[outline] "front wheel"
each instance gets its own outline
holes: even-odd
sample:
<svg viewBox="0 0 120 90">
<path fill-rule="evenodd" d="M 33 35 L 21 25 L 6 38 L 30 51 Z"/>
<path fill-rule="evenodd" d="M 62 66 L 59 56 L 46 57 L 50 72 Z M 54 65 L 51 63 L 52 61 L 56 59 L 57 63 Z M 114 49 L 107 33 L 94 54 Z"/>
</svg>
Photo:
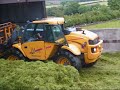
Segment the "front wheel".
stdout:
<svg viewBox="0 0 120 90">
<path fill-rule="evenodd" d="M 97 61 L 95 62 L 93 62 L 88 64 L 84 63 L 82 66 L 82 67 L 87 68 L 91 67 L 95 65 Z"/>
<path fill-rule="evenodd" d="M 81 67 L 81 62 L 80 58 L 74 55 L 68 51 L 61 51 L 57 58 L 56 58 L 55 62 L 58 64 L 66 65 L 70 65 L 74 67 L 79 71 L 80 71 Z"/>
<path fill-rule="evenodd" d="M 88 68 L 94 66 L 97 61 L 90 63 L 86 63 L 85 60 L 83 52 L 80 57 L 82 61 L 82 67 L 84 68 Z"/>
</svg>

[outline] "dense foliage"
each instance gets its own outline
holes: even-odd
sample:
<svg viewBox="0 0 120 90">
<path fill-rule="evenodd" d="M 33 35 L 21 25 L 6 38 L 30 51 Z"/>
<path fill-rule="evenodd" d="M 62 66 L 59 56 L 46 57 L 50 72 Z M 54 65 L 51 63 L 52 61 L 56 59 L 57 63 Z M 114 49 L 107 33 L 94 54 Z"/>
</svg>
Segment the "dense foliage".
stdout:
<svg viewBox="0 0 120 90">
<path fill-rule="evenodd" d="M 91 11 L 100 11 L 102 8 L 102 10 L 106 9 L 104 10 L 109 9 L 110 9 L 110 8 L 104 5 L 96 4 L 97 5 L 88 6 L 90 5 L 87 6 L 78 4 L 77 2 L 65 2 L 61 4 L 61 6 L 54 7 L 48 8 L 47 9 L 47 15 L 50 16 L 57 16 L 72 15 L 78 13 L 80 14 Z"/>
<path fill-rule="evenodd" d="M 80 24 L 94 23 L 95 22 L 106 21 L 117 18 L 120 18 L 120 12 L 117 10 L 111 10 L 104 12 L 104 10 L 102 11 L 94 11 L 88 12 L 81 14 L 77 14 L 69 16 L 64 16 L 64 17 L 66 21 L 65 27 L 66 25 L 66 27 L 73 26 Z"/>
<path fill-rule="evenodd" d="M 52 8 L 48 8 L 47 11 L 48 16 L 63 16 L 64 14 L 63 8 L 61 7 L 50 7 Z"/>
<path fill-rule="evenodd" d="M 64 6 L 64 14 L 67 15 L 71 15 L 77 13 L 78 13 L 78 9 L 79 5 L 77 2 L 67 2 Z"/>
<path fill-rule="evenodd" d="M 88 5 L 89 6 L 80 5 L 76 2 L 66 2 L 62 3 L 62 5 L 58 7 L 56 7 L 48 8 L 47 11 L 48 16 L 62 16 L 62 17 L 64 16 L 66 21 L 66 25 L 64 26 L 72 26 L 80 24 L 84 24 L 97 22 L 106 21 L 113 19 L 120 18 L 120 12 L 119 10 L 120 6 L 119 8 L 120 4 L 120 0 L 117 1 L 119 2 L 118 3 L 114 2 L 118 0 L 115 0 L 109 0 L 108 3 L 109 6 L 101 5 L 99 4 L 90 6 Z M 114 6 L 114 10 L 113 8 Z M 116 5 L 117 4 L 119 5 Z"/>
<path fill-rule="evenodd" d="M 120 10 L 120 0 L 108 0 L 108 4 L 111 9 L 116 10 Z"/>
</svg>

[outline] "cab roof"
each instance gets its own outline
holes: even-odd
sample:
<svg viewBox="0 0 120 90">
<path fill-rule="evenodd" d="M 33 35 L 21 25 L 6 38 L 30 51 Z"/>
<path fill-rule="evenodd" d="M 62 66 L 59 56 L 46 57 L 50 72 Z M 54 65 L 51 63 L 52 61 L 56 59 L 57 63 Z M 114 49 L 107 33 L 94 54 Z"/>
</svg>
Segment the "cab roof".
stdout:
<svg viewBox="0 0 120 90">
<path fill-rule="evenodd" d="M 43 23 L 55 25 L 60 24 L 64 24 L 64 18 L 62 17 L 47 17 L 49 18 L 45 18 L 40 20 L 33 21 L 32 23 L 38 23 L 42 24 Z"/>
</svg>

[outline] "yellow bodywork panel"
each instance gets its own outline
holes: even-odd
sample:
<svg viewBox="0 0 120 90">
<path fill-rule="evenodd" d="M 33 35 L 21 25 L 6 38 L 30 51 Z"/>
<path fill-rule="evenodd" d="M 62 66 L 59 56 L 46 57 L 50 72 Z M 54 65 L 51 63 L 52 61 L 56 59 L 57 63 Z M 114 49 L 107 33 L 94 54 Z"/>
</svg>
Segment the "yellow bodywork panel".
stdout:
<svg viewBox="0 0 120 90">
<path fill-rule="evenodd" d="M 43 24 L 44 23 L 56 25 L 60 24 L 64 24 L 64 18 L 60 17 L 52 17 L 50 18 L 45 18 L 41 20 L 34 21 L 31 23 L 38 23 L 41 24 L 39 23 Z"/>
<path fill-rule="evenodd" d="M 98 44 L 94 45 L 89 45 L 88 48 L 88 59 L 91 59 L 98 58 L 100 53 L 102 50 L 102 45 L 100 45 L 104 42 L 103 41 L 102 39 Z M 91 50 L 91 48 L 96 48 L 96 53 L 92 53 Z M 94 56 L 94 57 L 93 58 L 93 56 Z"/>
<path fill-rule="evenodd" d="M 69 46 L 62 46 L 62 49 L 68 50 L 69 51 L 75 55 L 80 55 L 81 53 L 80 48 L 76 45 L 73 43 L 69 44 L 67 45 Z"/>
<path fill-rule="evenodd" d="M 21 46 L 21 43 L 17 44 L 14 44 L 13 47 L 16 48 L 21 51 L 24 56 L 30 59 L 35 60 L 45 60 L 53 56 L 54 55 L 55 55 L 56 50 L 57 52 L 57 46 L 53 43 L 49 43 L 42 41 L 32 41 L 34 42 L 29 42 L 23 43 Z"/>
<path fill-rule="evenodd" d="M 16 48 L 21 51 L 21 52 L 26 58 L 26 55 L 22 49 L 21 47 L 21 43 L 16 44 L 12 45 L 12 47 Z"/>
<path fill-rule="evenodd" d="M 22 49 L 26 55 L 29 59 L 36 59 L 45 60 L 46 59 L 45 56 L 45 52 L 44 41 L 34 41 L 32 42 L 27 42 L 23 44 L 22 45 Z"/>
<path fill-rule="evenodd" d="M 99 40 L 101 41 L 97 44 L 95 45 L 89 45 L 88 48 L 88 53 L 85 53 L 84 55 L 86 64 L 87 63 L 91 63 L 96 61 L 101 55 L 103 49 L 102 44 L 103 44 L 103 40 Z M 94 48 L 96 49 L 96 52 L 94 53 L 91 52 L 91 49 Z"/>
<path fill-rule="evenodd" d="M 54 45 L 56 44 L 54 43 L 45 42 L 45 46 L 46 54 L 46 59 L 51 58 L 54 54 L 55 56 L 55 54 L 57 50 L 58 46 Z"/>
</svg>

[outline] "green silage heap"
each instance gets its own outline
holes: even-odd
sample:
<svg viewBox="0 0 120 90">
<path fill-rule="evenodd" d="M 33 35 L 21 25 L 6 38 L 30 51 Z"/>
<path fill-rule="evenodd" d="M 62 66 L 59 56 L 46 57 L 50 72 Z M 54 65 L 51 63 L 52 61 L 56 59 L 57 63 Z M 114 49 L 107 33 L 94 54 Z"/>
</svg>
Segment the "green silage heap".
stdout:
<svg viewBox="0 0 120 90">
<path fill-rule="evenodd" d="M 22 61 L 16 61 L 0 60 L 0 90 L 2 89 L 7 90 L 14 90 L 12 89 L 19 90 L 52 90 L 61 90 L 78 89 L 80 82 L 79 78 L 79 74 L 77 70 L 73 67 L 69 66 L 58 65 L 52 62 L 45 63 L 40 61 L 32 62 L 25 62 L 21 60 Z"/>
</svg>

